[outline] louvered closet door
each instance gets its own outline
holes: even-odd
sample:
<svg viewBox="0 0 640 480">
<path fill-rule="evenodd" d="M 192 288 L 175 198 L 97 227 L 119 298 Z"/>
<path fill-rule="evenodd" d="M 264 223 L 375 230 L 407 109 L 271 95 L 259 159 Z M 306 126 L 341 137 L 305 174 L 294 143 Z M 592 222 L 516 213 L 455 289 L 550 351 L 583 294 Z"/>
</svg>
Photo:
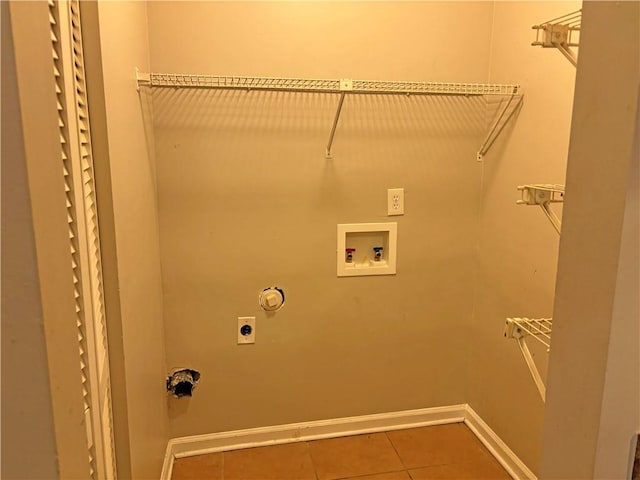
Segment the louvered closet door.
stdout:
<svg viewBox="0 0 640 480">
<path fill-rule="evenodd" d="M 87 434 L 87 458 L 93 479 L 112 479 L 116 476 L 113 438 L 110 381 L 102 280 L 102 274 L 91 143 L 86 96 L 84 64 L 78 1 L 49 1 L 52 47 L 58 104 L 61 153 L 61 169 L 65 183 L 70 245 L 70 257 L 74 278 L 79 351 L 79 379 L 82 383 Z"/>
</svg>

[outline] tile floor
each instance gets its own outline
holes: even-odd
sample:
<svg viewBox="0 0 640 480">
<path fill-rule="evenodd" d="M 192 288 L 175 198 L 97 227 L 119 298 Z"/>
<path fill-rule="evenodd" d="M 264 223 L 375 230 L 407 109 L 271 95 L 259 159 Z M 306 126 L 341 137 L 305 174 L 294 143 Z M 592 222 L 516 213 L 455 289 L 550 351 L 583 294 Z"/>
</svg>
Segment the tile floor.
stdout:
<svg viewBox="0 0 640 480">
<path fill-rule="evenodd" d="M 174 462 L 172 480 L 387 480 L 462 479 L 487 480 L 511 478 L 469 429 L 462 423 L 452 424 L 295 443 L 230 451 L 178 459 Z"/>
</svg>

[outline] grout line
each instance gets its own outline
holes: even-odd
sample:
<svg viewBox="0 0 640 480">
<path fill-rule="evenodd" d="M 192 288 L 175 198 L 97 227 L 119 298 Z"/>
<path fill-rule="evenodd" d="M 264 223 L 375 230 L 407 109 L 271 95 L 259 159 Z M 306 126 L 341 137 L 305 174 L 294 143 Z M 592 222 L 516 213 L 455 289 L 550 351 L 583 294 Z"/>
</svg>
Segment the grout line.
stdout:
<svg viewBox="0 0 640 480">
<path fill-rule="evenodd" d="M 311 460 L 314 471 L 314 474 L 316 478 L 316 480 L 320 480 L 320 479 L 316 465 L 316 463 L 313 457 L 310 446 L 310 441 L 305 441 L 302 443 L 305 443 L 307 447 L 307 451 L 309 456 Z"/>
<path fill-rule="evenodd" d="M 310 444 L 309 446 L 310 441 L 305 441 L 303 442 L 306 446 L 307 454 L 308 454 L 311 461 L 314 472 L 315 478 L 316 480 L 320 480 L 319 477 L 318 470 L 317 472 L 316 464 L 311 453 Z"/>
<path fill-rule="evenodd" d="M 405 470 L 405 471 L 409 471 L 403 460 L 396 447 L 391 439 L 388 434 L 388 431 L 384 431 L 386 432 L 383 432 L 394 450 L 400 462 Z"/>
<path fill-rule="evenodd" d="M 329 480 L 362 480 L 363 478 L 367 478 L 372 476 L 376 476 L 389 474 L 394 473 L 407 473 L 411 479 L 411 476 L 409 472 L 406 468 L 401 470 L 392 470 L 388 471 L 371 473 L 367 473 L 360 475 L 344 477 L 340 477 L 333 479 Z"/>
</svg>

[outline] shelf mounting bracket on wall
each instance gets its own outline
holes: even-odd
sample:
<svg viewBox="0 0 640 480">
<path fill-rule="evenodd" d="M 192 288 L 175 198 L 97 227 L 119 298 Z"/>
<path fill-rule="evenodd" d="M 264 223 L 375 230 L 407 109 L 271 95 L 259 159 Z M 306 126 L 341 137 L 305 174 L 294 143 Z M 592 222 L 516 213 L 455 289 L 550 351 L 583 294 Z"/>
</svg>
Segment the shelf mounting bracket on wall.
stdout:
<svg viewBox="0 0 640 480">
<path fill-rule="evenodd" d="M 141 87 L 158 88 L 174 88 L 231 89 L 245 90 L 329 93 L 336 93 L 340 95 L 329 138 L 325 151 L 325 158 L 332 158 L 332 146 L 346 94 L 424 95 L 469 96 L 495 96 L 508 97 L 505 103 L 477 155 L 478 160 L 486 153 L 509 120 L 522 102 L 522 96 L 519 92 L 519 84 L 494 84 L 394 81 L 381 81 L 341 79 L 316 79 L 228 76 L 158 73 L 143 73 L 136 70 L 137 90 Z M 513 99 L 517 97 L 519 101 L 513 104 Z M 511 105 L 516 105 L 507 113 Z"/>
<path fill-rule="evenodd" d="M 526 338 L 533 338 L 545 346 L 549 353 L 550 347 L 552 324 L 552 319 L 548 318 L 532 319 L 524 317 L 525 318 L 507 318 L 504 331 L 504 337 L 510 339 L 516 340 L 541 397 L 544 403 L 546 395 L 546 388 L 530 351 L 526 343 Z"/>
<path fill-rule="evenodd" d="M 344 101 L 346 93 L 353 90 L 353 81 L 350 79 L 340 79 L 340 89 L 341 91 L 337 108 L 326 149 L 325 152 L 325 158 L 329 159 L 333 158 L 331 151 L 332 146 L 336 129 L 339 119 Z"/>
<path fill-rule="evenodd" d="M 565 56 L 575 68 L 577 65 L 577 54 L 569 47 L 579 47 L 579 42 L 576 38 L 579 34 L 581 23 L 581 10 L 577 11 L 531 27 L 536 31 L 536 38 L 532 45 L 535 46 L 541 46 L 544 48 L 556 48 Z"/>
<path fill-rule="evenodd" d="M 135 71 L 136 75 L 136 89 L 139 93 L 140 91 L 140 87 L 143 86 L 150 86 L 151 84 L 151 75 L 148 73 L 144 73 L 140 72 L 138 68 L 136 67 Z"/>
<path fill-rule="evenodd" d="M 517 204 L 524 205 L 539 205 L 559 235 L 561 231 L 561 221 L 553 211 L 550 206 L 551 203 L 562 203 L 564 199 L 565 186 L 557 184 L 530 184 L 516 187 L 521 193 L 521 199 L 516 201 Z"/>
</svg>

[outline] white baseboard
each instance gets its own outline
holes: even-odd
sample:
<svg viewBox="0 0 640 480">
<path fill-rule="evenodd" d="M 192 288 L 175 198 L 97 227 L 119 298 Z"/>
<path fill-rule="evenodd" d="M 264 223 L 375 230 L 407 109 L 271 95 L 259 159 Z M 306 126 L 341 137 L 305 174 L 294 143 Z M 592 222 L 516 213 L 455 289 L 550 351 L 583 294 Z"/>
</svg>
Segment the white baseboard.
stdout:
<svg viewBox="0 0 640 480">
<path fill-rule="evenodd" d="M 469 405 L 466 405 L 466 414 L 464 422 L 467 426 L 478 438 L 512 477 L 517 480 L 538 480 L 534 474 L 517 456 L 508 446 L 482 419 Z"/>
<path fill-rule="evenodd" d="M 514 479 L 521 480 L 536 479 L 527 467 L 467 404 L 456 405 L 335 419 L 298 423 L 176 438 L 169 441 L 166 452 L 161 476 L 161 480 L 170 480 L 174 458 L 184 457 L 238 449 L 362 434 L 442 424 L 465 422 Z"/>
</svg>

